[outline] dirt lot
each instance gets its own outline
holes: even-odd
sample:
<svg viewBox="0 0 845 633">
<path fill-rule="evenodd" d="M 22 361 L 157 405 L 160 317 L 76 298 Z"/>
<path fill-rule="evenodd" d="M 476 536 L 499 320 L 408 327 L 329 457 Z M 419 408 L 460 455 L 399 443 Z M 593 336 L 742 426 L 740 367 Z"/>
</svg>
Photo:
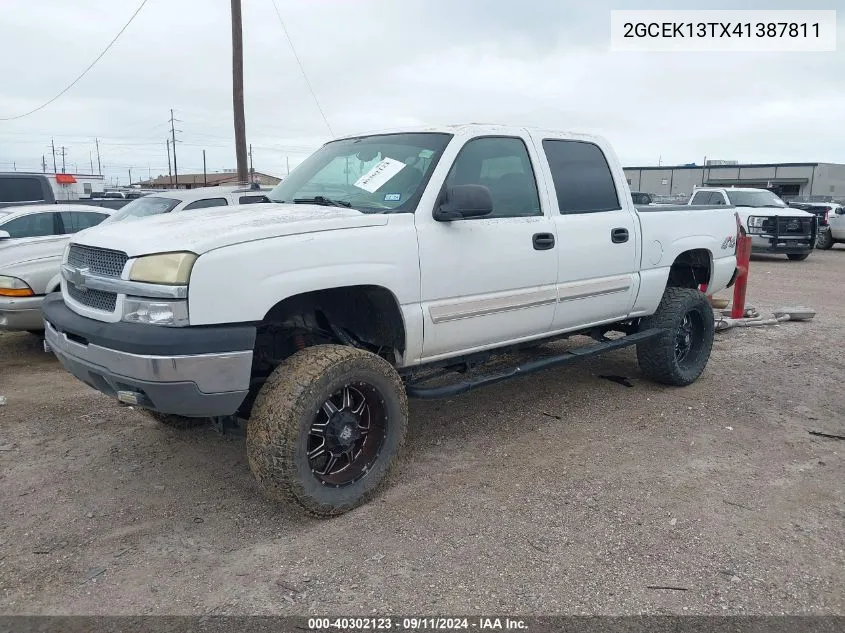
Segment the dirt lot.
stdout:
<svg viewBox="0 0 845 633">
<path fill-rule="evenodd" d="M 590 613 L 845 614 L 845 442 L 811 435 L 809 429 L 845 436 L 842 336 L 845 251 L 837 248 L 796 264 L 779 257 L 753 260 L 749 301 L 766 313 L 780 305 L 808 304 L 820 312 L 813 322 L 719 333 L 709 368 L 697 383 L 679 391 L 644 382 L 631 349 L 441 402 L 412 402 L 408 449 L 391 484 L 373 503 L 332 521 L 305 520 L 265 500 L 247 468 L 241 437 L 221 437 L 212 429 L 179 432 L 158 426 L 139 411 L 124 408 L 72 378 L 27 334 L 0 335 L 0 393 L 9 400 L 0 410 L 0 606 L 2 613 L 147 614 Z M 609 374 L 629 377 L 632 388 L 599 377 Z"/>
</svg>

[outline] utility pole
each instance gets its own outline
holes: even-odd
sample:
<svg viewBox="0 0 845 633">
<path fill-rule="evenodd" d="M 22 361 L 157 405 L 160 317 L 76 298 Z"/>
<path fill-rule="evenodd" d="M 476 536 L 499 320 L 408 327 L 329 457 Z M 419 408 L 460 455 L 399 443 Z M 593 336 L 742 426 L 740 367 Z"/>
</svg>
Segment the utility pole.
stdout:
<svg viewBox="0 0 845 633">
<path fill-rule="evenodd" d="M 67 148 L 65 146 L 61 146 L 62 168 L 62 173 L 65 173 L 66 169 L 65 159 L 66 157 L 66 152 Z"/>
<path fill-rule="evenodd" d="M 91 151 L 89 149 L 89 155 L 90 173 L 92 174 L 94 173 L 93 166 L 93 160 Z"/>
<path fill-rule="evenodd" d="M 17 172 L 16 171 L 16 161 L 13 161 L 13 171 Z"/>
<path fill-rule="evenodd" d="M 51 143 L 53 159 L 54 173 L 58 173 L 57 169 L 56 160 L 56 153 L 54 141 L 55 140 L 51 139 Z"/>
<path fill-rule="evenodd" d="M 45 173 L 46 173 L 46 161 L 45 156 L 46 155 L 42 154 L 42 172 Z"/>
<path fill-rule="evenodd" d="M 129 181 L 128 183 L 131 187 L 132 183 L 132 178 L 131 169 L 132 168 L 128 169 Z"/>
<path fill-rule="evenodd" d="M 207 186 L 207 180 L 206 159 L 206 151 L 205 148 L 202 152 L 203 156 L 203 168 L 204 186 Z"/>
<path fill-rule="evenodd" d="M 250 143 L 249 145 L 249 165 L 250 181 L 251 183 L 254 178 L 253 155 L 252 149 L 252 145 Z"/>
<path fill-rule="evenodd" d="M 95 138 L 95 142 L 97 155 L 98 159 L 98 172 L 102 177 L 102 169 L 100 153 L 99 148 L 98 140 L 99 139 Z"/>
<path fill-rule="evenodd" d="M 149 163 L 148 164 L 148 181 L 152 181 L 151 171 L 151 167 Z"/>
<path fill-rule="evenodd" d="M 286 175 L 290 175 L 289 158 L 287 155 L 286 158 Z"/>
<path fill-rule="evenodd" d="M 170 139 L 166 139 L 167 151 L 168 167 L 168 171 L 170 183 L 171 187 L 173 184 L 173 176 L 171 168 L 170 153 Z"/>
<path fill-rule="evenodd" d="M 247 165 L 244 102 L 243 57 L 243 46 L 242 23 L 241 0 L 231 0 L 232 40 L 233 105 L 235 142 L 238 181 L 245 184 L 247 180 Z"/>
<path fill-rule="evenodd" d="M 175 121 L 174 116 L 173 109 L 171 109 L 171 116 L 170 120 L 171 124 L 172 141 L 173 151 L 173 170 L 175 177 L 175 182 L 178 189 L 178 173 L 176 151 L 176 138 Z"/>
</svg>

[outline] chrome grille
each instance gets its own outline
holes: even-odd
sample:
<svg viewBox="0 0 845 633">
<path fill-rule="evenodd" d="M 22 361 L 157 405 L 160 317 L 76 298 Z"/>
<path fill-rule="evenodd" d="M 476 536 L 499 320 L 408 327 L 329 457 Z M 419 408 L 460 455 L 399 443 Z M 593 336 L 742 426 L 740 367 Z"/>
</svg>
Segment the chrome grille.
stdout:
<svg viewBox="0 0 845 633">
<path fill-rule="evenodd" d="M 83 290 L 79 290 L 74 284 L 68 283 L 66 285 L 68 295 L 77 302 L 88 307 L 99 310 L 109 312 L 114 312 L 116 305 L 117 296 L 115 293 L 91 289 Z"/>
<path fill-rule="evenodd" d="M 79 268 L 88 268 L 91 273 L 112 277 L 119 278 L 128 259 L 126 253 L 113 250 L 91 247 L 82 245 L 72 244 L 69 250 L 67 264 Z"/>
</svg>

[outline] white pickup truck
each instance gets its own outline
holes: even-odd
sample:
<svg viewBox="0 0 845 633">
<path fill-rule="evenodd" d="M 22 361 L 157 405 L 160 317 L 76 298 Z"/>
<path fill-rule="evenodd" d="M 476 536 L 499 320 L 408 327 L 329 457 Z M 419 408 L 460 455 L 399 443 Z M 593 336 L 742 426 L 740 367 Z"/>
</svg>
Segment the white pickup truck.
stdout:
<svg viewBox="0 0 845 633">
<path fill-rule="evenodd" d="M 468 125 L 352 136 L 326 143 L 267 195 L 277 204 L 208 209 L 144 218 L 127 231 L 122 222 L 94 228 L 70 243 L 64 257 L 62 290 L 44 301 L 46 344 L 74 376 L 120 401 L 149 409 L 158 420 L 176 427 L 204 421 L 245 420 L 250 468 L 269 495 L 318 516 L 335 516 L 369 499 L 383 480 L 405 439 L 408 412 L 407 397 L 443 397 L 633 344 L 644 375 L 663 384 L 683 386 L 697 380 L 709 359 L 715 321 L 707 296 L 734 283 L 738 221 L 729 207 L 634 207 L 622 168 L 608 142 L 594 136 L 502 126 Z M 504 369 L 477 369 L 488 356 L 575 334 L 593 338 L 588 344 L 555 355 L 531 353 L 527 362 Z"/>
<path fill-rule="evenodd" d="M 689 202 L 690 205 L 730 205 L 735 207 L 740 221 L 744 229 L 752 239 L 752 252 L 766 254 L 786 254 L 790 261 L 804 261 L 812 251 L 816 243 L 817 221 L 814 214 L 793 208 L 769 190 L 753 188 L 708 188 L 697 188 Z"/>
</svg>

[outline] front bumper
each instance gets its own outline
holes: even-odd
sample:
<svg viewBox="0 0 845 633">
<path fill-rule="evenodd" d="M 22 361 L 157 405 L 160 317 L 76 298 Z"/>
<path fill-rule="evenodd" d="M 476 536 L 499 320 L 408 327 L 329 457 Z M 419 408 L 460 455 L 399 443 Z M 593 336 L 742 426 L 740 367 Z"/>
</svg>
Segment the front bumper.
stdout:
<svg viewBox="0 0 845 633">
<path fill-rule="evenodd" d="M 80 316 L 67 308 L 59 294 L 47 296 L 44 302 L 44 324 L 46 341 L 63 366 L 78 379 L 109 396 L 163 413 L 195 417 L 204 417 L 234 414 L 248 395 L 255 335 L 255 327 L 246 325 L 173 328 L 126 323 L 106 323 Z"/>
<path fill-rule="evenodd" d="M 815 233 L 809 236 L 803 236 L 794 238 L 776 237 L 769 235 L 752 235 L 752 253 L 803 254 L 811 252 L 815 245 Z"/>
<path fill-rule="evenodd" d="M 41 330 L 43 326 L 42 304 L 44 299 L 43 295 L 34 297 L 0 297 L 0 330 Z"/>
</svg>

